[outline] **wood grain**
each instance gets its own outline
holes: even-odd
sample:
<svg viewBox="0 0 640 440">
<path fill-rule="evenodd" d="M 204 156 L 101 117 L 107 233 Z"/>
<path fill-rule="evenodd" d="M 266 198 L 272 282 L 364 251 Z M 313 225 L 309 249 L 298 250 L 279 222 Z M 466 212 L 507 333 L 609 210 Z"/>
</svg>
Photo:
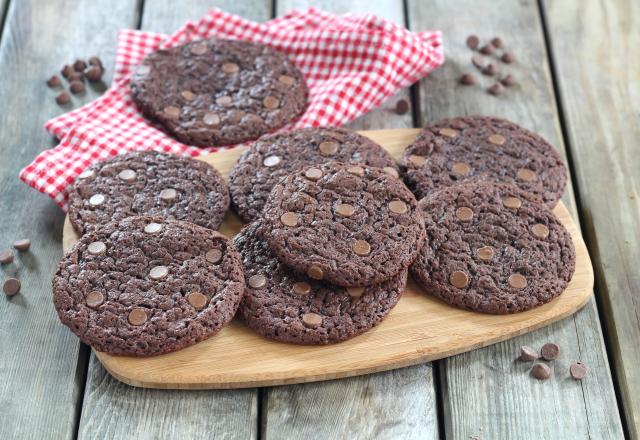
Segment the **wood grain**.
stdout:
<svg viewBox="0 0 640 440">
<path fill-rule="evenodd" d="M 29 188 L 18 180 L 18 172 L 52 141 L 42 127 L 46 120 L 66 110 L 57 106 L 54 99 L 56 93 L 46 87 L 45 82 L 50 75 L 58 72 L 63 63 L 98 53 L 110 71 L 113 59 L 110 50 L 115 45 L 117 29 L 135 25 L 137 12 L 135 2 L 96 0 L 91 2 L 19 0 L 10 2 L 0 46 L 0 175 L 0 213 L 0 249 L 8 248 L 15 239 L 27 237 L 32 241 L 31 252 L 19 254 L 14 265 L 2 266 L 0 280 L 16 275 L 22 282 L 22 292 L 10 300 L 0 293 L 0 404 L 0 439 L 33 438 L 73 438 L 76 427 L 82 388 L 84 383 L 88 350 L 81 350 L 77 338 L 61 328 L 51 300 L 50 278 L 61 255 L 60 240 L 64 216 L 57 206 L 45 196 Z M 83 101 L 74 97 L 75 104 Z"/>
<path fill-rule="evenodd" d="M 451 307 L 424 293 L 417 285 L 410 281 L 399 303 L 380 325 L 361 336 L 339 344 L 317 347 L 279 343 L 263 338 L 236 320 L 215 336 L 194 346 L 170 354 L 146 358 L 115 356 L 97 352 L 97 358 L 112 375 L 122 381 L 135 386 L 157 388 L 236 388 L 288 384 L 324 380 L 382 371 L 442 358 L 488 345 L 541 327 L 574 313 L 588 301 L 593 284 L 593 275 L 588 254 L 577 227 L 565 207 L 560 203 L 554 211 L 571 235 L 576 249 L 576 271 L 565 292 L 550 303 L 526 312 L 501 316 L 473 313 Z M 419 129 L 399 129 L 362 132 L 386 148 L 396 160 L 400 157 L 404 149 L 415 137 Z M 200 157 L 205 161 L 217 168 L 226 179 L 243 149 L 239 148 Z M 68 220 L 64 230 L 64 245 L 66 251 L 78 240 Z M 241 223 L 232 217 L 220 230 L 231 237 L 240 231 Z"/>
<path fill-rule="evenodd" d="M 637 1 L 588 1 L 543 2 L 551 50 L 576 181 L 580 189 L 581 212 L 597 275 L 597 286 L 607 331 L 609 345 L 630 438 L 640 439 L 640 376 L 637 371 L 640 360 L 640 278 L 637 266 L 640 256 L 640 147 L 640 127 L 638 120 L 640 108 L 640 5 Z"/>
<path fill-rule="evenodd" d="M 441 361 L 441 380 L 443 384 L 444 430 L 448 438 L 512 438 L 527 439 L 550 438 L 619 438 L 623 436 L 595 302 L 591 301 L 579 314 L 537 332 L 480 350 Z M 433 0 L 427 8 L 422 1 L 410 0 L 408 13 L 411 30 L 442 29 L 445 36 L 446 64 L 420 83 L 421 120 L 426 121 L 466 114 L 483 114 L 503 116 L 543 135 L 564 154 L 564 149 L 537 2 L 532 0 L 515 2 L 504 0 L 493 1 L 490 7 L 482 7 L 472 0 Z M 498 35 L 519 59 L 511 66 L 500 64 L 503 72 L 513 73 L 520 84 L 495 98 L 484 91 L 491 79 L 480 74 L 470 63 L 472 53 L 465 45 L 466 36 L 474 32 L 485 42 Z M 521 345 L 539 347 L 549 340 L 559 343 L 563 349 L 561 361 L 556 363 L 554 378 L 541 385 L 527 376 L 527 366 L 514 362 Z M 590 377 L 580 384 L 567 378 L 567 366 L 578 358 L 590 366 Z M 464 72 L 472 72 L 483 86 L 467 87 L 458 84 L 457 79 Z M 575 214 L 571 187 L 563 199 Z M 577 112 L 589 111 L 587 105 L 576 106 Z M 568 21 L 581 13 L 576 8 L 575 15 L 564 17 Z"/>
<path fill-rule="evenodd" d="M 204 393 L 196 391 L 185 391 L 141 390 L 130 387 L 112 378 L 92 354 L 90 362 L 79 432 L 79 438 L 205 438 L 213 435 L 217 438 L 256 438 L 258 426 L 258 394 L 256 389 L 229 391 L 215 391 Z M 218 7 L 254 20 L 263 21 L 271 17 L 271 3 L 266 0 L 257 0 L 248 2 L 225 0 L 212 1 L 202 0 L 184 0 L 179 3 L 169 0 L 155 0 L 145 2 L 141 18 L 141 28 L 148 31 L 171 33 L 187 20 L 197 20 L 213 7 Z"/>
</svg>

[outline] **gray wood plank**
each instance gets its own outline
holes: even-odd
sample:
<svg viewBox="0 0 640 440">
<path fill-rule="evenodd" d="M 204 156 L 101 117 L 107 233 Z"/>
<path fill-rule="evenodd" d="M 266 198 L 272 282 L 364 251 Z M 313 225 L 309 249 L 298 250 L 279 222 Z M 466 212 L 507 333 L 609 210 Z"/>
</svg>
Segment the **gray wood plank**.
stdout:
<svg viewBox="0 0 640 440">
<path fill-rule="evenodd" d="M 79 432 L 79 438 L 132 438 L 149 439 L 172 438 L 203 438 L 213 436 L 217 438 L 256 438 L 258 419 L 258 389 L 213 391 L 184 391 L 142 390 L 125 385 L 112 378 L 102 367 L 97 359 L 91 355 Z M 171 33 L 186 21 L 198 19 L 212 7 L 218 7 L 251 19 L 262 21 L 270 18 L 271 8 L 270 2 L 263 0 L 251 3 L 245 2 L 190 0 L 181 2 L 179 7 L 171 0 L 154 0 L 145 3 L 141 19 L 142 29 L 158 32 Z"/>
<path fill-rule="evenodd" d="M 0 438 L 73 438 L 75 429 L 80 395 L 85 380 L 86 352 L 81 356 L 79 340 L 59 322 L 51 300 L 50 278 L 62 253 L 60 240 L 64 213 L 49 199 L 19 182 L 17 175 L 51 140 L 41 126 L 49 118 L 63 111 L 54 102 L 55 93 L 46 87 L 45 80 L 60 69 L 62 62 L 98 53 L 109 67 L 114 59 L 108 48 L 115 45 L 117 28 L 136 24 L 136 5 L 128 1 L 97 0 L 79 3 L 71 0 L 51 1 L 21 0 L 10 2 L 0 46 L 0 185 L 2 192 L 0 199 L 0 248 L 9 247 L 16 238 L 29 237 L 32 241 L 32 251 L 20 255 L 14 264 L 0 268 L 0 279 L 17 274 L 22 283 L 22 293 L 12 299 L 0 298 L 0 404 Z"/>
<path fill-rule="evenodd" d="M 640 3 L 634 0 L 608 1 L 588 1 L 542 2 L 550 41 L 550 45 L 576 180 L 580 189 L 581 210 L 598 280 L 597 288 L 608 335 L 608 341 L 630 438 L 640 439 L 640 375 L 636 372 L 640 361 L 640 300 L 637 294 L 640 290 L 640 278 L 637 273 L 637 263 L 640 259 L 640 207 L 638 171 L 640 167 L 640 129 L 638 123 L 640 112 L 640 27 L 637 20 L 640 15 Z"/>
<path fill-rule="evenodd" d="M 440 362 L 444 411 L 444 428 L 447 438 L 466 439 L 473 435 L 482 438 L 622 438 L 622 431 L 596 307 L 593 299 L 584 309 L 572 317 L 538 331 L 483 349 L 450 358 Z M 480 7 L 472 0 L 434 0 L 427 6 L 421 1 L 409 0 L 409 16 L 411 28 L 417 31 L 436 27 L 444 31 L 447 61 L 445 66 L 420 83 L 420 99 L 423 120 L 428 121 L 450 116 L 479 113 L 505 117 L 541 134 L 560 149 L 564 150 L 537 2 L 530 0 L 516 2 L 496 1 L 489 7 Z M 498 34 L 516 54 L 519 61 L 510 67 L 500 66 L 517 76 L 520 85 L 498 97 L 489 96 L 482 87 L 466 87 L 457 84 L 456 80 L 463 72 L 474 72 L 478 80 L 486 82 L 487 78 L 477 73 L 470 63 L 472 53 L 465 47 L 465 39 L 471 33 L 477 33 L 485 42 Z M 555 341 L 561 345 L 562 357 L 555 365 L 555 375 L 547 382 L 537 382 L 528 375 L 528 365 L 516 360 L 520 345 L 539 347 L 547 341 Z M 581 383 L 568 378 L 567 367 L 578 358 L 590 366 L 590 376 Z M 571 207 L 576 218 L 571 189 L 565 194 L 564 202 Z"/>
<path fill-rule="evenodd" d="M 262 405 L 262 429 L 264 438 L 321 438 L 378 439 L 415 438 L 426 439 L 438 437 L 435 388 L 431 363 L 378 374 L 333 381 L 271 388 L 265 389 Z M 307 2 L 302 0 L 277 2 L 277 16 L 293 8 L 305 8 L 312 5 L 320 9 L 336 13 L 352 12 L 357 13 L 369 12 L 404 24 L 404 10 L 401 2 L 391 1 L 368 2 L 364 0 Z M 397 115 L 393 110 L 398 99 L 409 100 L 410 90 L 405 88 L 395 97 L 389 99 L 379 108 L 349 124 L 349 128 L 362 129 L 413 127 L 412 114 Z"/>
</svg>

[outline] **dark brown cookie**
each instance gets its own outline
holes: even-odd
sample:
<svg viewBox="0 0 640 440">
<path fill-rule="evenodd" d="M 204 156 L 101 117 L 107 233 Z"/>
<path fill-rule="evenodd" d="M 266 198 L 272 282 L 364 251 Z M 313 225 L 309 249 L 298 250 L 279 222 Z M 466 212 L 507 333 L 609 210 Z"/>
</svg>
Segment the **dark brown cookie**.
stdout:
<svg viewBox="0 0 640 440">
<path fill-rule="evenodd" d="M 541 198 L 549 206 L 553 208 L 562 195 L 566 184 L 567 174 L 562 159 L 553 147 L 541 137 L 511 122 L 494 117 L 470 116 L 442 120 L 425 127 L 415 141 L 407 148 L 401 161 L 401 169 L 406 183 L 419 200 L 437 190 L 471 179 L 478 179 L 510 183 Z"/>
<path fill-rule="evenodd" d="M 131 80 L 132 97 L 145 116 L 161 125 L 181 142 L 198 146 L 210 146 L 232 144 L 256 138 L 286 124 L 300 115 L 306 106 L 308 91 L 301 72 L 283 54 L 263 45 L 245 41 L 214 39 L 191 42 L 171 49 L 157 51 L 149 55 L 135 71 Z"/>
<path fill-rule="evenodd" d="M 570 235 L 550 210 L 533 195 L 509 184 L 480 182 L 455 185 L 437 192 L 420 201 L 419 208 L 423 214 L 427 233 L 427 242 L 411 267 L 411 272 L 427 292 L 454 306 L 484 313 L 504 314 L 524 311 L 546 303 L 564 291 L 574 272 L 575 266 L 575 250 Z"/>
<path fill-rule="evenodd" d="M 359 286 L 377 284 L 389 279 L 410 265 L 423 243 L 425 234 L 423 221 L 417 209 L 416 199 L 401 181 L 380 169 L 363 166 L 331 162 L 315 167 L 309 167 L 288 176 L 274 186 L 263 212 L 264 236 L 273 252 L 287 265 L 314 278 L 342 286 Z"/>
<path fill-rule="evenodd" d="M 241 301 L 244 290 L 244 277 L 241 258 L 233 244 L 219 233 L 190 223 L 155 217 L 143 216 L 129 218 L 108 224 L 94 232 L 86 233 L 61 262 L 53 279 L 54 303 L 62 322 L 85 342 L 97 350 L 119 355 L 146 356 L 170 352 L 192 345 L 209 337 L 218 331 L 232 319 Z"/>
<path fill-rule="evenodd" d="M 258 234 L 259 223 L 252 223 L 235 238 L 235 243 L 243 258 L 246 281 L 246 291 L 238 312 L 247 325 L 265 337 L 285 342 L 314 345 L 340 342 L 365 332 L 380 322 L 397 303 L 406 285 L 407 273 L 404 269 L 384 283 L 367 287 L 339 287 L 311 279 L 288 268 L 278 260 Z"/>
<path fill-rule="evenodd" d="M 150 151 L 148 152 L 136 152 L 118 156 L 96 164 L 84 171 L 69 188 L 69 218 L 75 230 L 81 235 L 109 222 L 135 215 L 160 215 L 168 218 L 188 221 L 212 229 L 218 229 L 229 206 L 229 197 L 227 185 L 221 175 L 211 166 L 201 161 L 186 157 Z"/>
<path fill-rule="evenodd" d="M 245 222 L 253 221 L 259 216 L 274 184 L 287 175 L 306 166 L 316 165 L 332 160 L 351 163 L 359 163 L 370 166 L 383 168 L 392 175 L 398 176 L 397 165 L 389 153 L 372 140 L 349 130 L 336 128 L 308 128 L 285 133 L 267 136 L 262 138 L 240 157 L 230 176 L 230 188 L 232 203 L 236 211 Z"/>
</svg>

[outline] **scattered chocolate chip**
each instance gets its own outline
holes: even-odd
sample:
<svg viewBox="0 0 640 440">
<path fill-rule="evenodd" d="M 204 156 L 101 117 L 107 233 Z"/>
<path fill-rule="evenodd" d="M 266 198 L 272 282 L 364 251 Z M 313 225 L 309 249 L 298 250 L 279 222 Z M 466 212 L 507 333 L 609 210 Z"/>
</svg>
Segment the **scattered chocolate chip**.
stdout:
<svg viewBox="0 0 640 440">
<path fill-rule="evenodd" d="M 516 84 L 517 84 L 517 82 L 515 78 L 510 74 L 508 74 L 506 75 L 500 79 L 501 84 L 507 87 L 510 87 Z"/>
<path fill-rule="evenodd" d="M 87 248 L 88 252 L 93 255 L 100 255 L 106 252 L 106 244 L 103 242 L 99 241 L 95 241 L 95 242 L 90 243 Z"/>
<path fill-rule="evenodd" d="M 216 103 L 221 106 L 227 106 L 231 105 L 232 102 L 232 98 L 229 96 L 221 96 L 216 99 Z"/>
<path fill-rule="evenodd" d="M 218 114 L 210 112 L 207 112 L 203 117 L 203 121 L 206 125 L 217 126 L 220 124 L 220 118 Z"/>
<path fill-rule="evenodd" d="M 12 251 L 8 249 L 6 249 L 0 251 L 0 264 L 8 264 L 12 263 L 14 259 L 14 255 Z"/>
<path fill-rule="evenodd" d="M 87 294 L 87 295 L 85 299 L 86 305 L 92 308 L 96 308 L 103 304 L 105 299 L 103 293 L 102 293 L 98 291 L 92 291 Z"/>
<path fill-rule="evenodd" d="M 510 64 L 514 62 L 515 60 L 515 55 L 511 52 L 506 52 L 500 57 L 501 61 L 507 64 Z"/>
<path fill-rule="evenodd" d="M 260 274 L 259 274 L 251 276 L 248 280 L 248 283 L 250 287 L 256 289 L 261 288 L 265 286 L 267 281 L 265 276 L 264 276 Z"/>
<path fill-rule="evenodd" d="M 56 97 L 56 101 L 58 105 L 64 105 L 68 104 L 71 100 L 71 97 L 69 93 L 65 91 L 61 91 Z"/>
<path fill-rule="evenodd" d="M 135 180 L 137 175 L 137 174 L 134 170 L 128 169 L 123 169 L 118 175 L 119 179 L 120 179 L 126 182 L 131 182 Z"/>
<path fill-rule="evenodd" d="M 293 286 L 293 291 L 298 295 L 306 295 L 310 293 L 311 291 L 311 286 L 309 283 L 305 282 L 295 282 Z"/>
<path fill-rule="evenodd" d="M 553 360 L 557 358 L 559 354 L 560 350 L 559 346 L 557 344 L 553 343 L 547 343 L 542 346 L 542 347 L 540 351 L 542 357 L 546 360 Z"/>
<path fill-rule="evenodd" d="M 87 179 L 95 177 L 95 171 L 94 171 L 90 169 L 85 169 L 84 171 L 77 176 L 77 178 L 83 180 L 83 179 Z"/>
<path fill-rule="evenodd" d="M 85 77 L 89 80 L 89 81 L 94 82 L 100 81 L 103 73 L 101 67 L 97 66 L 94 65 L 87 68 L 84 72 Z"/>
<path fill-rule="evenodd" d="M 195 98 L 195 94 L 189 90 L 186 90 L 181 92 L 181 96 L 187 101 L 190 101 L 194 99 Z"/>
<path fill-rule="evenodd" d="M 353 244 L 352 246 L 353 250 L 357 255 L 362 256 L 366 256 L 370 254 L 371 249 L 370 245 L 367 241 L 361 240 L 356 240 Z"/>
<path fill-rule="evenodd" d="M 319 266 L 315 265 L 311 265 L 307 271 L 307 274 L 310 278 L 318 280 L 322 280 L 324 276 L 324 272 L 323 271 Z"/>
<path fill-rule="evenodd" d="M 70 65 L 65 65 L 61 71 L 62 76 L 65 78 L 69 78 L 69 76 L 75 72 L 75 69 Z"/>
<path fill-rule="evenodd" d="M 230 74 L 238 72 L 240 70 L 239 66 L 235 63 L 229 62 L 222 64 L 222 69 L 224 73 Z"/>
<path fill-rule="evenodd" d="M 18 279 L 14 278 L 9 278 L 4 282 L 3 289 L 4 293 L 8 296 L 10 297 L 15 295 L 20 291 L 21 285 L 20 281 Z"/>
<path fill-rule="evenodd" d="M 309 179 L 310 180 L 315 181 L 319 180 L 322 176 L 322 172 L 320 169 L 316 168 L 308 168 L 305 172 L 305 177 Z"/>
<path fill-rule="evenodd" d="M 349 295 L 353 298 L 357 298 L 361 297 L 364 292 L 365 288 L 363 287 L 347 287 L 346 290 Z"/>
<path fill-rule="evenodd" d="M 491 41 L 492 46 L 493 46 L 496 48 L 501 48 L 503 45 L 502 39 L 498 37 L 494 37 Z"/>
<path fill-rule="evenodd" d="M 466 44 L 470 49 L 475 50 L 476 50 L 479 44 L 479 38 L 475 35 L 469 35 L 466 40 Z"/>
<path fill-rule="evenodd" d="M 408 211 L 408 207 L 406 203 L 400 200 L 392 200 L 389 204 L 388 206 L 390 211 L 396 214 L 403 214 L 407 212 Z"/>
<path fill-rule="evenodd" d="M 145 323 L 148 319 L 147 314 L 145 310 L 141 308 L 135 308 L 129 313 L 128 318 L 128 320 L 130 324 L 135 326 L 139 326 Z"/>
<path fill-rule="evenodd" d="M 546 225 L 542 224 L 539 223 L 532 226 L 531 231 L 535 237 L 542 239 L 544 239 L 548 237 L 549 233 L 549 229 Z"/>
<path fill-rule="evenodd" d="M 91 196 L 89 200 L 89 204 L 93 206 L 98 206 L 104 203 L 105 199 L 105 196 L 101 194 L 96 194 L 92 196 Z"/>
<path fill-rule="evenodd" d="M 495 47 L 491 44 L 486 44 L 488 45 L 484 45 L 480 50 L 480 53 L 487 55 L 493 54 L 495 51 Z"/>
<path fill-rule="evenodd" d="M 93 56 L 88 59 L 89 65 L 90 65 L 102 67 L 103 65 L 100 59 L 96 56 Z"/>
<path fill-rule="evenodd" d="M 493 144 L 498 146 L 503 145 L 506 141 L 505 137 L 499 134 L 493 134 L 488 137 L 488 141 Z"/>
<path fill-rule="evenodd" d="M 148 224 L 144 227 L 144 232 L 150 234 L 154 234 L 158 233 L 163 229 L 162 224 L 161 224 L 153 222 Z"/>
<path fill-rule="evenodd" d="M 397 170 L 392 167 L 384 167 L 383 170 L 386 173 L 396 178 L 399 178 L 399 174 Z"/>
<path fill-rule="evenodd" d="M 280 157 L 275 155 L 271 155 L 273 156 L 267 156 L 263 161 L 263 165 L 267 167 L 272 167 L 278 165 L 281 161 Z"/>
<path fill-rule="evenodd" d="M 446 137 L 451 138 L 455 138 L 458 134 L 456 130 L 447 127 L 439 129 L 439 134 Z"/>
<path fill-rule="evenodd" d="M 186 298 L 190 305 L 199 310 L 205 307 L 207 303 L 207 297 L 203 294 L 199 292 L 190 292 L 186 297 Z"/>
<path fill-rule="evenodd" d="M 473 65 L 480 69 L 484 66 L 484 58 L 478 54 L 474 54 L 471 59 Z"/>
<path fill-rule="evenodd" d="M 365 171 L 363 170 L 365 169 L 359 166 L 352 166 L 347 169 L 347 172 L 350 172 L 348 173 L 358 176 L 363 176 Z"/>
<path fill-rule="evenodd" d="M 470 221 L 473 217 L 474 214 L 472 209 L 471 209 L 467 207 L 461 207 L 456 210 L 456 216 L 459 220 L 464 221 Z"/>
<path fill-rule="evenodd" d="M 201 42 L 191 46 L 190 50 L 192 54 L 197 55 L 203 55 L 208 52 L 208 47 L 206 43 L 202 42 Z"/>
<path fill-rule="evenodd" d="M 306 327 L 311 328 L 316 328 L 321 325 L 322 321 L 322 317 L 319 315 L 315 313 L 305 313 L 302 318 L 303 323 Z"/>
<path fill-rule="evenodd" d="M 515 289 L 522 289 L 526 287 L 527 285 L 527 278 L 520 274 L 513 274 L 509 276 L 508 281 L 509 286 Z"/>
<path fill-rule="evenodd" d="M 50 88 L 58 87 L 63 83 L 57 75 L 53 75 L 46 81 L 47 86 L 52 87 Z"/>
<path fill-rule="evenodd" d="M 470 74 L 463 74 L 460 78 L 459 82 L 464 85 L 474 85 L 476 82 L 476 80 L 474 76 Z"/>
<path fill-rule="evenodd" d="M 85 91 L 85 85 L 82 81 L 75 80 L 70 83 L 70 84 L 69 88 L 72 94 L 77 94 L 81 93 Z"/>
<path fill-rule="evenodd" d="M 531 373 L 533 377 L 539 380 L 547 380 L 551 375 L 551 369 L 545 364 L 541 363 L 537 363 L 533 365 L 531 369 Z"/>
<path fill-rule="evenodd" d="M 165 278 L 169 273 L 169 268 L 165 266 L 155 266 L 150 270 L 149 275 L 149 277 L 154 280 L 159 280 Z"/>
<path fill-rule="evenodd" d="M 410 155 L 408 159 L 409 159 L 410 163 L 411 161 L 414 165 L 418 166 L 422 166 L 426 162 L 426 158 L 422 156 L 414 155 Z"/>
<path fill-rule="evenodd" d="M 537 352 L 532 348 L 528 346 L 522 346 L 520 350 L 520 359 L 524 361 L 532 361 L 537 360 L 539 356 Z"/>
<path fill-rule="evenodd" d="M 488 63 L 482 70 L 482 74 L 489 76 L 493 76 L 497 74 L 498 73 L 498 69 L 496 65 L 492 63 Z"/>
<path fill-rule="evenodd" d="M 280 220 L 283 225 L 290 227 L 294 227 L 298 224 L 299 218 L 299 217 L 296 213 L 292 212 L 286 212 L 281 215 Z"/>
<path fill-rule="evenodd" d="M 471 172 L 471 168 L 468 164 L 460 162 L 457 162 L 452 165 L 451 171 L 455 174 L 461 176 L 466 176 Z"/>
<path fill-rule="evenodd" d="M 499 95 L 503 90 L 503 86 L 499 83 L 494 83 L 494 84 L 490 86 L 487 90 L 488 93 L 492 95 Z"/>
<path fill-rule="evenodd" d="M 206 260 L 210 263 L 216 264 L 216 263 L 220 262 L 223 256 L 223 252 L 219 249 L 210 249 L 210 250 L 206 252 L 205 257 Z"/>
<path fill-rule="evenodd" d="M 337 142 L 333 141 L 325 141 L 320 143 L 318 148 L 319 148 L 320 153 L 325 156 L 329 156 L 333 155 L 337 153 L 339 148 L 339 144 Z"/>
<path fill-rule="evenodd" d="M 31 243 L 29 239 L 18 239 L 20 240 L 16 240 L 13 244 L 13 247 L 19 251 L 23 252 L 29 250 Z"/>
<path fill-rule="evenodd" d="M 483 246 L 476 251 L 476 255 L 482 260 L 487 261 L 492 260 L 495 255 L 495 251 L 493 247 L 489 246 Z"/>
<path fill-rule="evenodd" d="M 295 78 L 287 75 L 281 75 L 278 79 L 279 82 L 288 86 L 295 84 Z"/>
<path fill-rule="evenodd" d="M 335 210 L 336 214 L 337 214 L 342 217 L 350 217 L 355 213 L 355 209 L 353 205 L 347 204 L 340 204 L 338 205 L 337 205 Z"/>
<path fill-rule="evenodd" d="M 83 72 L 86 68 L 87 66 L 84 60 L 79 59 L 75 61 L 73 65 L 75 71 L 78 72 Z"/>
<path fill-rule="evenodd" d="M 450 284 L 459 289 L 466 288 L 469 284 L 469 276 L 465 272 L 461 271 L 455 271 L 450 274 L 449 280 Z"/>
<path fill-rule="evenodd" d="M 167 116 L 173 118 L 177 118 L 180 116 L 181 112 L 180 108 L 173 106 L 168 106 L 163 109 L 163 113 Z"/>
<path fill-rule="evenodd" d="M 280 106 L 280 101 L 276 98 L 272 96 L 268 96 L 263 99 L 263 106 L 268 109 L 276 109 Z"/>
<path fill-rule="evenodd" d="M 167 188 L 169 189 L 163 189 L 159 194 L 159 196 L 162 200 L 166 201 L 170 201 L 174 200 L 177 196 L 177 192 L 176 190 L 172 188 Z"/>
<path fill-rule="evenodd" d="M 402 115 L 407 114 L 410 108 L 409 103 L 406 99 L 402 99 L 398 101 L 397 101 L 396 105 L 395 110 L 398 115 Z"/>
<path fill-rule="evenodd" d="M 569 370 L 572 377 L 577 380 L 581 380 L 586 377 L 586 376 L 588 372 L 588 368 L 581 362 L 575 362 L 570 366 Z"/>
<path fill-rule="evenodd" d="M 507 208 L 512 209 L 516 209 L 520 208 L 522 204 L 521 200 L 515 197 L 507 197 L 503 199 L 503 205 Z"/>
</svg>

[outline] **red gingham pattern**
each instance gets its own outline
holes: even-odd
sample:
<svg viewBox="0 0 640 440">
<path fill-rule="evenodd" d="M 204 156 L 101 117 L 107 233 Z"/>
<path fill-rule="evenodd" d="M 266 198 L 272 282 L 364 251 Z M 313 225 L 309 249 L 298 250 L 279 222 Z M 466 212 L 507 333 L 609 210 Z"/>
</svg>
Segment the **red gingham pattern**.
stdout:
<svg viewBox="0 0 640 440">
<path fill-rule="evenodd" d="M 411 85 L 444 62 L 441 33 L 437 31 L 413 33 L 398 25 L 370 14 L 336 16 L 311 8 L 305 11 L 295 11 L 265 23 L 257 23 L 214 9 L 197 22 L 188 22 L 171 36 L 125 29 L 119 32 L 113 85 L 100 98 L 80 108 L 48 121 L 44 128 L 60 139 L 59 145 L 42 153 L 20 173 L 20 178 L 29 185 L 51 197 L 65 210 L 67 200 L 66 187 L 88 166 L 97 161 L 130 151 L 150 149 L 172 153 L 197 155 L 217 151 L 224 147 L 199 148 L 182 144 L 142 117 L 137 111 L 129 93 L 130 72 L 149 53 L 159 48 L 171 47 L 198 39 L 213 37 L 248 40 L 263 43 L 287 54 L 304 75 L 310 90 L 309 104 L 304 114 L 281 130 L 312 126 L 340 126 L 369 111 L 402 88 Z"/>
</svg>

